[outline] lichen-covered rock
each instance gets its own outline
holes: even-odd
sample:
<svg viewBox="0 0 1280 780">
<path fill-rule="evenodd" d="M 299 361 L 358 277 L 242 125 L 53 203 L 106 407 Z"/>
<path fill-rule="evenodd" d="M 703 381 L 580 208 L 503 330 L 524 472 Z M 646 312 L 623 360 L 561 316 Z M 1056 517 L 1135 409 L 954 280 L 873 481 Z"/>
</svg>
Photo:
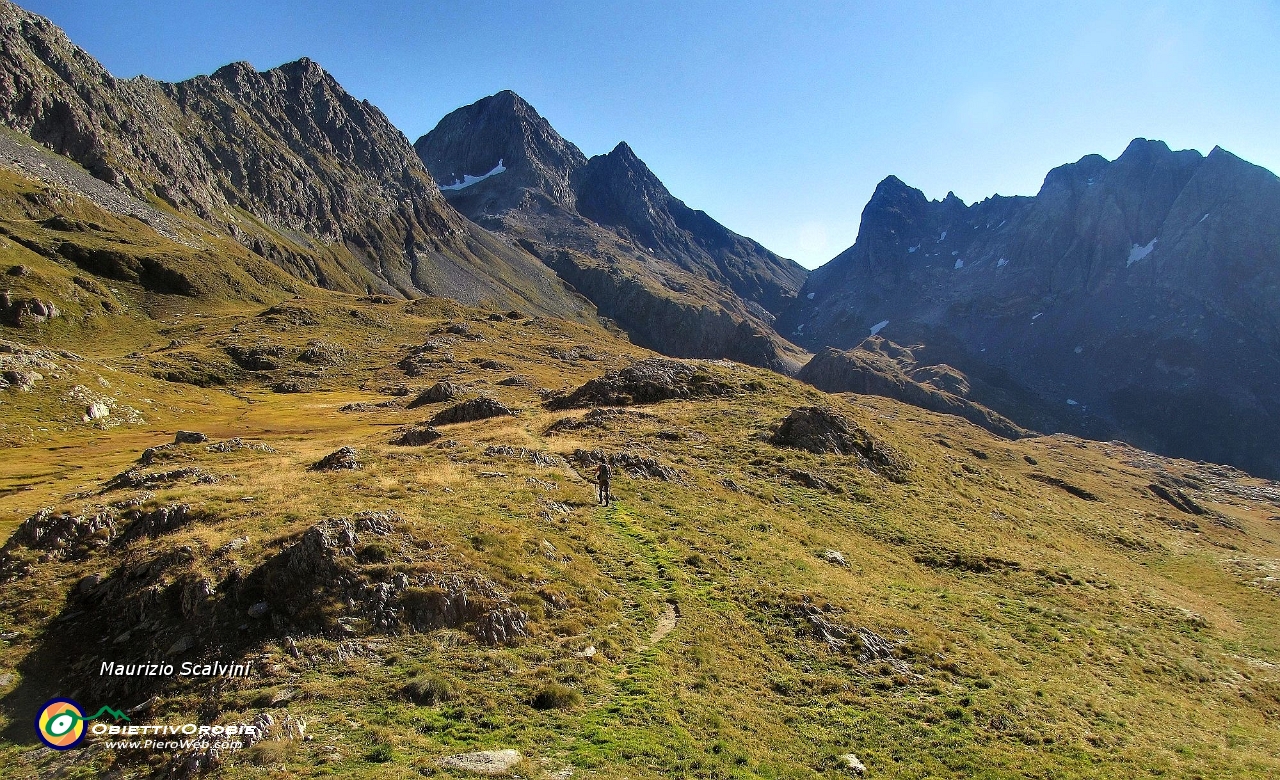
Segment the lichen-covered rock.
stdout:
<svg viewBox="0 0 1280 780">
<path fill-rule="evenodd" d="M 443 434 L 432 426 L 413 426 L 402 429 L 390 443 L 397 446 L 422 446 L 433 442 L 441 438 Z"/>
<path fill-rule="evenodd" d="M 193 519 L 193 515 L 189 503 L 160 507 L 149 512 L 144 512 L 139 509 L 132 509 L 124 514 L 123 519 L 130 521 L 119 539 L 119 544 L 128 544 L 143 537 L 152 538 L 175 531 Z"/>
<path fill-rule="evenodd" d="M 357 451 L 352 447 L 344 446 L 321 459 L 311 466 L 309 470 L 318 471 L 328 471 L 357 470 L 362 468 Z"/>
<path fill-rule="evenodd" d="M 724 395 L 739 391 L 744 388 L 711 370 L 706 363 L 662 358 L 650 358 L 636 362 L 626 368 L 589 381 L 567 396 L 551 399 L 546 405 L 553 410 L 594 406 L 622 406 L 636 404 L 649 404 L 670 399 L 688 399 Z"/>
<path fill-rule="evenodd" d="M 632 478 L 651 479 L 680 483 L 682 479 L 680 472 L 651 458 L 627 452 L 609 453 L 599 449 L 590 450 L 576 449 L 570 459 L 581 468 L 593 468 L 601 463 L 607 462 L 612 468 L 622 471 Z"/>
<path fill-rule="evenodd" d="M 488 776 L 505 775 L 524 759 L 522 754 L 514 749 L 481 751 L 447 756 L 439 759 L 439 764 L 446 769 Z"/>
<path fill-rule="evenodd" d="M 781 423 L 771 437 L 769 442 L 777 446 L 797 448 L 817 454 L 832 454 L 854 456 L 867 468 L 895 482 L 905 482 L 911 466 L 906 457 L 841 413 L 821 407 L 802 407 L 793 410 Z"/>
<path fill-rule="evenodd" d="M 181 430 L 176 432 L 174 440 L 174 444 L 197 444 L 207 442 L 207 436 L 203 433 L 191 431 L 185 431 Z"/>
<path fill-rule="evenodd" d="M 509 407 L 494 399 L 484 396 L 480 396 L 444 409 L 431 418 L 429 424 L 433 426 L 475 421 L 502 416 L 513 416 L 514 412 Z"/>
<path fill-rule="evenodd" d="M 424 405 L 449 401 L 459 397 L 462 392 L 462 388 L 447 380 L 442 380 L 431 387 L 421 392 L 408 404 L 407 408 L 413 409 Z"/>
<path fill-rule="evenodd" d="M 19 546 L 46 552 L 51 558 L 68 558 L 91 549 L 107 547 L 117 536 L 117 519 L 114 514 L 106 510 L 92 514 L 75 515 L 46 508 L 35 513 L 20 524 L 3 547 L 3 552 L 6 556 Z"/>
</svg>

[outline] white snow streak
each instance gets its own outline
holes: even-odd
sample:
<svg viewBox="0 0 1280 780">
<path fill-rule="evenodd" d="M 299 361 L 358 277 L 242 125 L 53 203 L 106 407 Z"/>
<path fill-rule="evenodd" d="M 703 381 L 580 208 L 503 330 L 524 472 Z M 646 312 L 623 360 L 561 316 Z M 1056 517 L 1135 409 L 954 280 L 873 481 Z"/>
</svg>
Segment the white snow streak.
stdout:
<svg viewBox="0 0 1280 780">
<path fill-rule="evenodd" d="M 1152 252 L 1158 239 L 1154 238 L 1146 245 L 1142 246 L 1135 244 L 1131 248 L 1126 265 L 1128 267 L 1137 262 L 1143 259 Z"/>
<path fill-rule="evenodd" d="M 889 320 L 885 320 L 878 323 L 871 327 L 870 332 L 871 335 L 876 335 L 885 327 L 889 324 Z"/>
<path fill-rule="evenodd" d="M 501 173 L 506 170 L 501 159 L 498 164 L 489 172 L 480 176 L 464 175 L 462 180 L 446 185 L 440 185 L 439 189 L 443 191 L 448 190 L 460 190 L 475 184 L 490 177 Z"/>
</svg>

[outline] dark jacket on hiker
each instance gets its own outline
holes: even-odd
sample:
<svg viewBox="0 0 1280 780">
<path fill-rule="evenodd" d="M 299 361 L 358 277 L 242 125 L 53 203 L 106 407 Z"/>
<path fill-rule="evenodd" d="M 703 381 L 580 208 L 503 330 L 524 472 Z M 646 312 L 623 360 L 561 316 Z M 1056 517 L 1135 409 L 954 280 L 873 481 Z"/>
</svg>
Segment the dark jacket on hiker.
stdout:
<svg viewBox="0 0 1280 780">
<path fill-rule="evenodd" d="M 597 476 L 599 487 L 600 500 L 605 503 L 608 503 L 610 496 L 610 469 L 607 463 L 601 463 L 597 469 Z"/>
</svg>

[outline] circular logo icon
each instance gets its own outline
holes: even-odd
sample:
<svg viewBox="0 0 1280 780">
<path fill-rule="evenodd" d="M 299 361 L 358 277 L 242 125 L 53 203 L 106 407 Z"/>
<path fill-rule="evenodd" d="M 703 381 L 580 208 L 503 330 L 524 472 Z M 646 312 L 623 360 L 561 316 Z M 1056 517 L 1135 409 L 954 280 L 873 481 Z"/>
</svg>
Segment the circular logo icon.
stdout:
<svg viewBox="0 0 1280 780">
<path fill-rule="evenodd" d="M 59 698 L 50 700 L 43 705 L 35 721 L 36 732 L 44 744 L 56 750 L 67 750 L 78 744 L 84 737 L 86 729 L 82 710 L 76 702 L 68 699 Z"/>
</svg>

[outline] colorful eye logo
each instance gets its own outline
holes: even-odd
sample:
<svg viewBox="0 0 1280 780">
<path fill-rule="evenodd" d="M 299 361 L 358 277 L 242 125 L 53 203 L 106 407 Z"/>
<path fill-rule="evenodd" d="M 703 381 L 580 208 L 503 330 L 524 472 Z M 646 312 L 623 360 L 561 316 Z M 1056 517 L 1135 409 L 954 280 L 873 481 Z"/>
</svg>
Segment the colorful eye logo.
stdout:
<svg viewBox="0 0 1280 780">
<path fill-rule="evenodd" d="M 56 750 L 67 750 L 78 744 L 84 737 L 86 730 L 83 712 L 78 704 L 72 700 L 59 698 L 50 700 L 44 704 L 36 718 L 35 723 L 36 732 L 44 744 Z"/>
</svg>

